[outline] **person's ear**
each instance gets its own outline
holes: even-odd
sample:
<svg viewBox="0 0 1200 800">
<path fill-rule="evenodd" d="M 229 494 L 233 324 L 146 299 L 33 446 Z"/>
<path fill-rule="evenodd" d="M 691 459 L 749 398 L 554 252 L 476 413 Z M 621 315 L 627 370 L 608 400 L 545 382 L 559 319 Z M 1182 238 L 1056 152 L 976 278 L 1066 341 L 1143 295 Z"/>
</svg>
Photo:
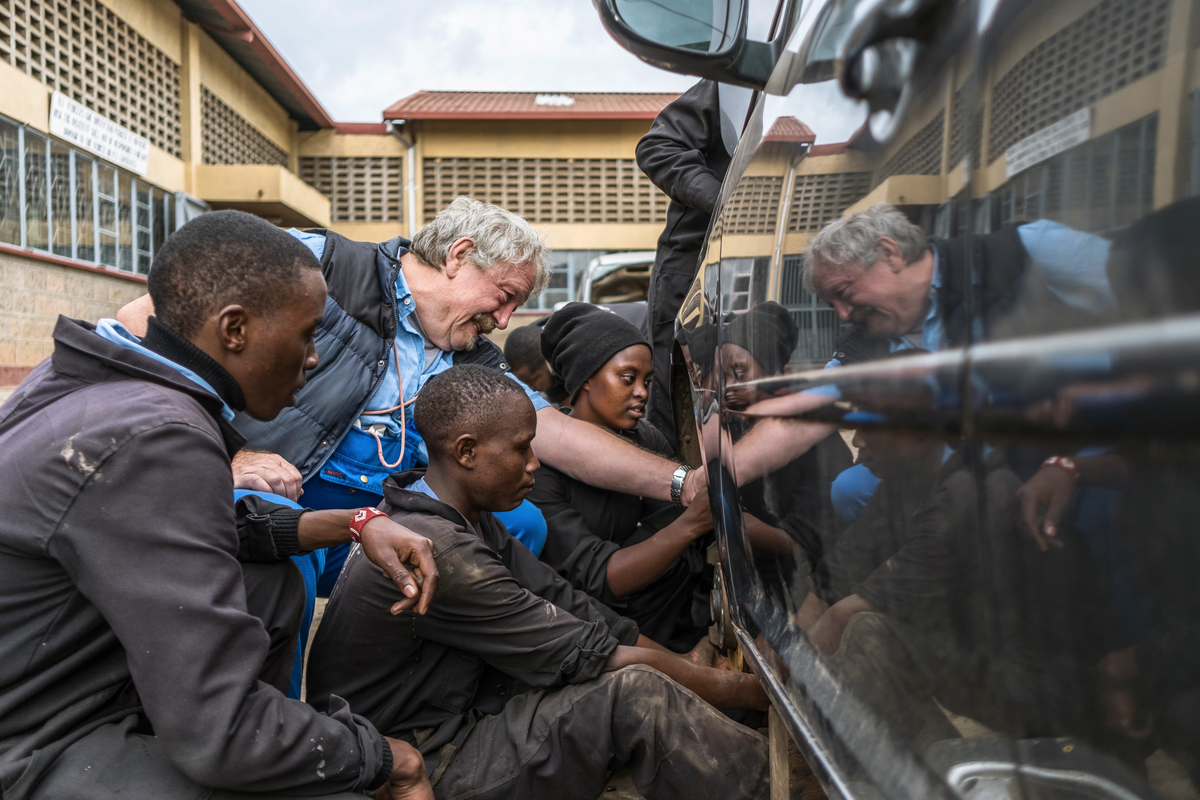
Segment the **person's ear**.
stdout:
<svg viewBox="0 0 1200 800">
<path fill-rule="evenodd" d="M 242 305 L 228 305 L 217 313 L 217 338 L 220 345 L 225 351 L 232 353 L 240 353 L 244 351 L 248 343 L 247 327 L 250 317 Z"/>
<path fill-rule="evenodd" d="M 882 258 L 893 272 L 898 272 L 907 265 L 903 257 L 903 252 L 898 242 L 891 238 L 886 236 L 882 236 L 877 240 L 876 245 L 878 252 L 883 254 Z"/>
<path fill-rule="evenodd" d="M 455 441 L 452 447 L 452 454 L 456 462 L 462 467 L 469 470 L 474 469 L 476 458 L 476 454 L 478 443 L 477 439 L 471 434 L 462 434 Z"/>
<path fill-rule="evenodd" d="M 453 279 L 468 261 L 466 254 L 475 247 L 475 240 L 470 237 L 461 237 L 454 242 L 448 250 L 443 271 L 448 279 Z"/>
</svg>

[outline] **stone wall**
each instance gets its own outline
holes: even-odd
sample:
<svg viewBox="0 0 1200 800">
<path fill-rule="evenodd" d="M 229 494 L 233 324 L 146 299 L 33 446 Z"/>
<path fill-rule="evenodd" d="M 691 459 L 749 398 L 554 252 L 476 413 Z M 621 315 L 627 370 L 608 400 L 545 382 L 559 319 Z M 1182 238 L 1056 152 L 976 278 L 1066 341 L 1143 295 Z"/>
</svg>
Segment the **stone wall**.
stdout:
<svg viewBox="0 0 1200 800">
<path fill-rule="evenodd" d="M 113 317 L 122 306 L 145 293 L 146 287 L 143 280 L 49 262 L 36 258 L 0 251 L 0 386 L 17 384 L 30 369 L 52 353 L 53 346 L 51 336 L 57 318 L 60 314 L 93 322 L 104 317 Z"/>
</svg>

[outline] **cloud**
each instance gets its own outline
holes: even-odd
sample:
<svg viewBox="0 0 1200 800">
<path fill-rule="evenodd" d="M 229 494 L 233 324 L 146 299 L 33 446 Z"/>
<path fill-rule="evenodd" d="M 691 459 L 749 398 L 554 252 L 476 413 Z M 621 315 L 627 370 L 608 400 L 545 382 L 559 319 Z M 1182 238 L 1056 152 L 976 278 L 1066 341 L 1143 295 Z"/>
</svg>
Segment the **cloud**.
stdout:
<svg viewBox="0 0 1200 800">
<path fill-rule="evenodd" d="M 381 110 L 400 98 L 422 89 L 509 91 L 683 91 L 698 79 L 653 68 L 618 46 L 605 32 L 591 3 L 586 0 L 523 0 L 519 3 L 490 0 L 410 0 L 338 2 L 331 0 L 241 0 L 242 7 L 334 118 L 343 121 L 378 121 Z"/>
</svg>

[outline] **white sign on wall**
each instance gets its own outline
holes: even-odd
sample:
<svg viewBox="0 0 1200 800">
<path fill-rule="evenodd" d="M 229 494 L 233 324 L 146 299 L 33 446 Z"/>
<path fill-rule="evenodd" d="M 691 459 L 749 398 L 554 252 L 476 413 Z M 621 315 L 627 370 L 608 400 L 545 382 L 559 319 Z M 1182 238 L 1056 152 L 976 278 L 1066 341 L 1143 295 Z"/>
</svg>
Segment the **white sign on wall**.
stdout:
<svg viewBox="0 0 1200 800">
<path fill-rule="evenodd" d="M 51 101 L 49 126 L 51 134 L 139 175 L 145 175 L 147 171 L 150 142 L 143 137 L 76 102 L 62 93 L 54 92 Z"/>
<path fill-rule="evenodd" d="M 1090 135 L 1091 125 L 1091 110 L 1089 106 L 1021 140 L 1006 150 L 1006 176 L 1009 178 L 1042 161 L 1087 141 Z"/>
</svg>

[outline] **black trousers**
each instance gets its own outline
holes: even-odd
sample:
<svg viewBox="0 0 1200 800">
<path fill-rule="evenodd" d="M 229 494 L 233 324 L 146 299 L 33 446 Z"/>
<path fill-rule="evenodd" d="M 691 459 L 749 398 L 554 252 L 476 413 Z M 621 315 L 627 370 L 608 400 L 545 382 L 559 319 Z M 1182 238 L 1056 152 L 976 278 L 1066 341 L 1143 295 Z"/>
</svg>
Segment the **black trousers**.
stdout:
<svg viewBox="0 0 1200 800">
<path fill-rule="evenodd" d="M 675 320 L 693 281 L 698 254 L 672 254 L 668 257 L 658 259 L 652 272 L 648 297 L 647 332 L 652 348 L 653 377 L 648 401 L 646 418 L 673 444 L 676 440 L 673 408 L 670 396 L 671 372 L 671 358 L 674 345 Z"/>
<path fill-rule="evenodd" d="M 513 698 L 501 713 L 478 721 L 434 787 L 439 799 L 594 800 L 603 793 L 610 774 L 628 763 L 638 792 L 650 800 L 770 798 L 767 741 L 762 735 L 738 724 L 656 670 L 639 665 L 608 673 L 586 683 L 552 690 L 536 690 Z"/>
<path fill-rule="evenodd" d="M 164 798 L 179 800 L 287 800 L 291 795 L 253 794 L 216 790 L 198 785 L 176 768 L 163 752 L 155 737 L 147 731 L 144 716 L 131 712 L 119 720 L 100 725 L 62 751 L 49 766 L 28 797 L 37 800 L 144 800 Z M 261 619 L 270 638 L 270 648 L 259 678 L 285 693 L 288 689 L 304 606 L 305 592 L 302 576 L 290 560 L 266 564 L 243 564 L 248 611 Z M 338 793 L 332 797 L 361 800 L 362 794 Z"/>
</svg>

